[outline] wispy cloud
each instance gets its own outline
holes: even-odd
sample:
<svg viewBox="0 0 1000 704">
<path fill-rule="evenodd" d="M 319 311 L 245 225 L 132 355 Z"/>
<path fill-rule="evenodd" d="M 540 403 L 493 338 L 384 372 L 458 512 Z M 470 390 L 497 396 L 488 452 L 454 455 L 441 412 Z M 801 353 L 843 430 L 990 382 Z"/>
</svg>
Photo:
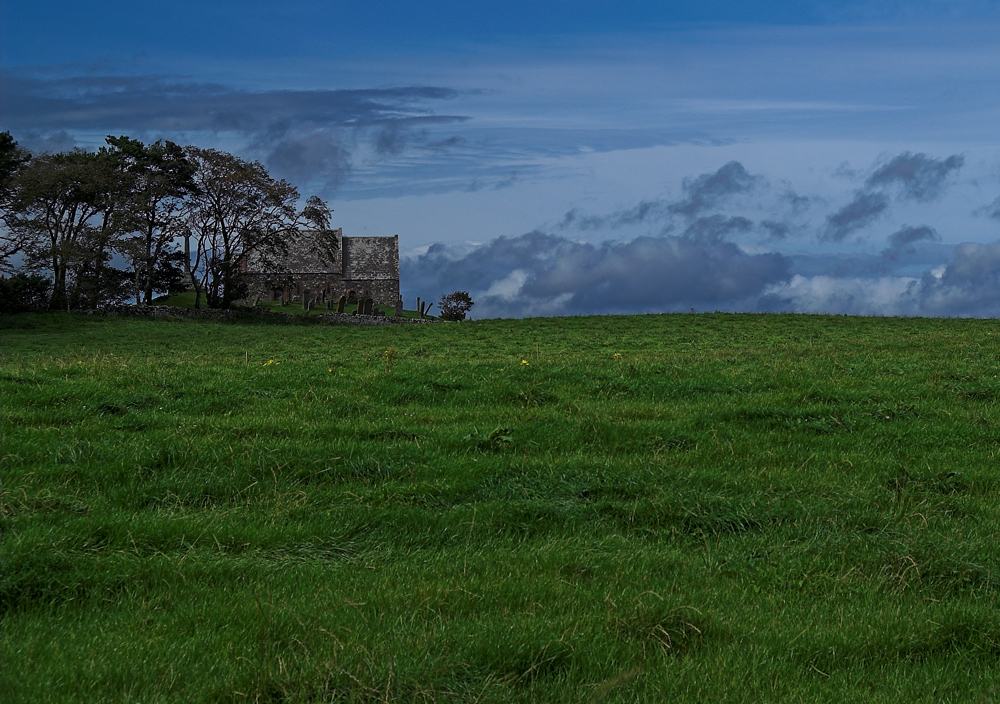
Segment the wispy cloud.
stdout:
<svg viewBox="0 0 1000 704">
<path fill-rule="evenodd" d="M 712 212 L 735 196 L 751 193 L 766 181 L 763 177 L 750 174 L 739 161 L 731 161 L 714 172 L 702 174 L 695 178 L 685 179 L 682 186 L 684 198 L 672 202 L 665 198 L 648 199 L 605 215 L 585 214 L 575 207 L 565 214 L 557 226 L 562 230 L 573 228 L 582 231 L 604 231 L 639 225 L 659 225 L 662 234 L 668 233 L 679 223 L 686 237 L 702 240 L 724 239 L 728 234 L 748 232 L 753 226 L 753 222 L 742 216 L 726 216 Z"/>
<path fill-rule="evenodd" d="M 989 205 L 977 210 L 977 214 L 984 214 L 988 217 L 1000 221 L 1000 196 Z"/>
<path fill-rule="evenodd" d="M 883 194 L 857 191 L 852 201 L 826 217 L 826 229 L 819 235 L 822 240 L 837 242 L 842 241 L 851 234 L 871 224 L 889 209 L 889 199 Z"/>
<path fill-rule="evenodd" d="M 871 189 L 896 187 L 899 191 L 900 197 L 925 202 L 933 200 L 941 196 L 947 184 L 950 175 L 960 169 L 965 161 L 963 155 L 952 155 L 944 159 L 934 159 L 922 153 L 913 154 L 905 152 L 880 165 L 866 181 L 866 188 Z"/>
<path fill-rule="evenodd" d="M 458 97 L 462 92 L 447 87 L 421 86 L 340 90 L 248 90 L 224 84 L 201 82 L 182 77 L 162 75 L 131 76 L 91 75 L 64 77 L 39 76 L 23 71 L 4 71 L 0 94 L 4 105 L 3 128 L 28 133 L 27 143 L 41 148 L 62 146 L 66 140 L 58 136 L 84 132 L 110 133 L 123 132 L 172 136 L 197 134 L 228 135 L 260 156 L 280 176 L 301 180 L 319 178 L 335 188 L 349 172 L 359 135 L 367 135 L 373 152 L 383 157 L 401 154 L 415 134 L 428 126 L 466 122 L 467 116 L 439 114 L 431 108 Z M 436 148 L 450 146 L 447 140 Z"/>
<path fill-rule="evenodd" d="M 659 221 L 669 214 L 669 206 L 667 202 L 661 199 L 655 200 L 644 200 L 633 206 L 618 210 L 606 215 L 585 215 L 577 208 L 572 209 L 565 214 L 559 224 L 559 229 L 566 229 L 572 227 L 584 231 L 614 230 L 627 226 Z"/>
<path fill-rule="evenodd" d="M 753 221 L 741 216 L 727 217 L 716 214 L 710 216 L 702 217 L 692 222 L 684 231 L 684 236 L 693 240 L 706 243 L 719 243 L 725 240 L 730 236 L 749 232 L 753 227 Z"/>
<path fill-rule="evenodd" d="M 314 127 L 304 127 L 296 129 L 285 129 L 270 131 L 256 136 L 250 146 L 264 155 L 264 161 L 275 174 L 296 183 L 301 183 L 315 179 L 321 179 L 328 190 L 336 190 L 352 170 L 351 154 L 342 137 L 336 130 Z"/>
<path fill-rule="evenodd" d="M 463 120 L 461 116 L 435 114 L 422 105 L 427 102 L 453 99 L 461 93 L 450 88 L 427 86 L 409 86 L 374 89 L 331 90 L 273 90 L 251 91 L 224 84 L 202 82 L 168 75 L 39 77 L 20 71 L 3 71 L 4 122 L 11 128 L 84 130 L 107 129 L 257 132 L 275 123 L 362 126 L 393 123 L 414 124 Z"/>
</svg>

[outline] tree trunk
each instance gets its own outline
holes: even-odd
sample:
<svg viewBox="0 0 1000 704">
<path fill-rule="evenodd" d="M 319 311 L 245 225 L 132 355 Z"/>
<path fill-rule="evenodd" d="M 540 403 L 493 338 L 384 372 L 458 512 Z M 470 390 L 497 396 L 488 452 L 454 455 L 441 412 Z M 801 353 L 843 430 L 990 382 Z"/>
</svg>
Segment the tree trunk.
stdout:
<svg viewBox="0 0 1000 704">
<path fill-rule="evenodd" d="M 53 256 L 53 286 L 52 295 L 50 301 L 50 308 L 54 310 L 68 309 L 69 302 L 66 293 L 66 274 L 65 265 L 60 263 L 58 256 Z"/>
<path fill-rule="evenodd" d="M 145 236 L 145 252 L 146 256 L 145 261 L 146 264 L 143 291 L 144 302 L 148 305 L 152 303 L 153 282 L 155 267 L 155 254 L 153 244 L 153 227 L 149 226 Z"/>
</svg>

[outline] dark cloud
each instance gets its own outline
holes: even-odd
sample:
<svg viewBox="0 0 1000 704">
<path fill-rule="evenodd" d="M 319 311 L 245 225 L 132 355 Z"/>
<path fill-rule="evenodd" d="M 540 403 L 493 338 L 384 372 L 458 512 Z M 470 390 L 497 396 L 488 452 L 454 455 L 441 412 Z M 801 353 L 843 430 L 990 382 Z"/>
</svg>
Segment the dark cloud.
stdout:
<svg viewBox="0 0 1000 704">
<path fill-rule="evenodd" d="M 536 164 L 520 164 L 517 168 L 512 169 L 505 165 L 492 165 L 486 164 L 473 171 L 473 178 L 465 184 L 464 190 L 471 193 L 486 190 L 503 190 L 525 181 L 539 178 L 539 174 L 543 173 L 542 167 Z M 442 172 L 445 176 L 454 176 L 456 172 L 456 167 L 446 164 L 441 166 Z"/>
<path fill-rule="evenodd" d="M 868 189 L 895 187 L 899 189 L 900 197 L 926 202 L 933 200 L 941 195 L 946 185 L 949 175 L 963 166 L 965 157 L 958 155 L 952 155 L 943 160 L 929 157 L 922 153 L 913 154 L 905 152 L 878 167 L 865 183 Z"/>
<path fill-rule="evenodd" d="M 764 231 L 766 238 L 772 240 L 781 240 L 786 239 L 793 229 L 789 223 L 772 220 L 764 220 L 759 223 L 760 228 Z"/>
<path fill-rule="evenodd" d="M 977 212 L 982 212 L 992 219 L 1000 220 L 1000 197 L 999 197 L 989 205 L 985 206 L 982 210 Z"/>
<path fill-rule="evenodd" d="M 854 181 L 858 176 L 858 172 L 849 164 L 851 163 L 844 161 L 833 172 L 834 176 Z"/>
<path fill-rule="evenodd" d="M 33 130 L 18 135 L 18 143 L 24 148 L 35 153 L 40 153 L 69 151 L 77 146 L 75 138 L 64 130 L 42 134 Z"/>
<path fill-rule="evenodd" d="M 323 180 L 328 188 L 335 191 L 351 171 L 351 161 L 349 152 L 344 148 L 335 134 L 325 130 L 313 130 L 305 132 L 295 131 L 287 132 L 272 139 L 257 141 L 257 146 L 265 152 L 264 160 L 270 171 L 276 176 L 295 182 L 306 181 L 317 177 Z"/>
<path fill-rule="evenodd" d="M 64 130 L 229 131 L 254 134 L 278 122 L 357 127 L 388 124 L 395 122 L 409 124 L 454 122 L 466 119 L 458 116 L 436 115 L 421 105 L 427 102 L 454 99 L 460 92 L 448 88 L 424 86 L 342 90 L 282 90 L 250 91 L 222 84 L 196 82 L 173 76 L 80 76 L 65 78 L 39 78 L 4 70 L 1 92 L 6 129 Z"/>
<path fill-rule="evenodd" d="M 679 215 L 690 221 L 685 231 L 686 236 L 700 238 L 722 237 L 735 231 L 746 231 L 750 227 L 743 227 L 744 218 L 724 218 L 719 215 L 700 217 L 731 196 L 751 192 L 763 178 L 750 174 L 740 162 L 732 161 L 723 166 L 715 172 L 684 180 L 683 187 L 686 197 L 678 202 L 670 203 L 661 198 L 641 201 L 632 207 L 621 209 L 607 215 L 584 215 L 576 208 L 569 210 L 557 226 L 561 229 L 574 228 L 585 231 L 590 230 L 614 229 L 643 224 L 666 223 L 665 232 L 672 228 L 671 216 Z"/>
<path fill-rule="evenodd" d="M 925 241 L 940 241 L 941 237 L 934 228 L 923 226 L 916 227 L 904 226 L 889 237 L 889 246 L 882 251 L 882 260 L 887 261 L 894 261 L 899 259 L 902 254 L 915 252 L 914 243 Z"/>
<path fill-rule="evenodd" d="M 579 208 L 574 207 L 565 213 L 562 219 L 557 226 L 561 230 L 567 229 L 575 224 L 581 216 Z"/>
<path fill-rule="evenodd" d="M 445 139 L 428 143 L 424 145 L 427 148 L 434 151 L 447 151 L 464 145 L 466 142 L 465 138 L 456 135 Z"/>
<path fill-rule="evenodd" d="M 889 199 L 885 191 L 896 190 L 900 199 L 926 202 L 936 199 L 943 193 L 950 175 L 964 165 L 964 156 L 953 155 L 943 159 L 935 159 L 921 153 L 904 152 L 877 167 L 865 182 L 865 187 L 857 191 L 852 201 L 836 212 L 828 216 L 825 229 L 820 235 L 821 240 L 839 242 L 851 234 L 871 224 L 889 209 Z"/>
<path fill-rule="evenodd" d="M 497 182 L 493 186 L 493 190 L 500 190 L 511 187 L 520 181 L 521 178 L 517 170 L 512 170 L 506 177 Z"/>
<path fill-rule="evenodd" d="M 684 236 L 700 242 L 713 243 L 721 242 L 731 235 L 749 232 L 753 227 L 753 222 L 743 216 L 727 217 L 720 215 L 713 215 L 699 218 L 691 223 L 684 231 Z"/>
<path fill-rule="evenodd" d="M 626 242 L 580 243 L 539 231 L 512 238 L 503 237 L 454 258 L 445 246 L 434 246 L 424 255 L 403 261 L 402 278 L 416 294 L 460 289 L 472 291 L 477 302 L 476 314 L 486 317 L 620 313 L 698 309 L 754 309 L 756 299 L 770 285 L 789 278 L 789 260 L 778 254 L 747 254 L 734 244 L 717 240 L 709 241 L 686 237 L 640 237 Z"/>
<path fill-rule="evenodd" d="M 731 161 L 712 174 L 704 174 L 696 178 L 684 181 L 685 199 L 669 206 L 670 212 L 693 218 L 730 196 L 751 192 L 761 179 L 750 174 L 739 161 Z"/>
<path fill-rule="evenodd" d="M 251 91 L 223 84 L 198 82 L 171 76 L 111 76 L 39 77 L 15 71 L 4 71 L 0 88 L 5 129 L 57 136 L 76 131 L 164 135 L 172 137 L 200 132 L 229 133 L 241 139 L 272 168 L 281 175 L 299 180 L 320 178 L 335 186 L 349 172 L 351 140 L 337 134 L 360 132 L 371 137 L 376 154 L 394 157 L 407 147 L 412 132 L 424 126 L 465 121 L 467 117 L 436 114 L 426 105 L 454 99 L 460 93 L 447 87 L 420 86 L 350 90 L 279 90 Z"/>
<path fill-rule="evenodd" d="M 904 311 L 910 314 L 935 316 L 1000 317 L 1000 241 L 990 244 L 966 243 L 956 246 L 954 258 L 940 273 L 933 271 L 924 274 L 921 280 L 911 288 L 908 308 Z"/>
<path fill-rule="evenodd" d="M 826 218 L 827 222 L 826 227 L 821 236 L 822 240 L 838 242 L 842 241 L 850 234 L 872 223 L 887 210 L 889 205 L 888 198 L 880 193 L 867 193 L 859 190 L 851 202 Z"/>
<path fill-rule="evenodd" d="M 378 130 L 374 142 L 375 151 L 380 155 L 393 156 L 400 154 L 404 150 L 407 145 L 407 136 L 404 130 L 400 126 L 398 122 L 392 122 Z"/>
<path fill-rule="evenodd" d="M 623 227 L 662 220 L 668 213 L 669 208 L 665 201 L 658 199 L 641 201 L 636 205 L 625 209 L 621 209 L 605 216 L 582 215 L 578 208 L 573 208 L 565 214 L 557 227 L 564 229 L 575 227 L 580 230 L 617 229 Z"/>
<path fill-rule="evenodd" d="M 812 203 L 812 199 L 808 197 L 797 194 L 790 190 L 784 193 L 781 199 L 790 206 L 793 213 L 801 213 L 807 210 Z"/>
<path fill-rule="evenodd" d="M 619 228 L 625 226 L 640 224 L 648 221 L 661 219 L 666 213 L 667 205 L 661 200 L 655 200 L 647 201 L 643 200 L 634 207 L 618 211 L 610 217 L 610 224 L 612 228 Z"/>
</svg>

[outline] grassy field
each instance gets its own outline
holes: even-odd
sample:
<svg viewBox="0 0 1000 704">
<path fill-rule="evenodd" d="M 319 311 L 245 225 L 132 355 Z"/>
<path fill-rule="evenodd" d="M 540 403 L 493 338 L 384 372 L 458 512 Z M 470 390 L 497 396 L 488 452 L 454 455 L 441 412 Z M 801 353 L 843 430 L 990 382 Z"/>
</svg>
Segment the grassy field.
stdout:
<svg viewBox="0 0 1000 704">
<path fill-rule="evenodd" d="M 490 321 L 376 328 L 103 318 L 52 314 L 7 316 L 2 321 L 2 492 L 1 503 L 2 702 L 669 702 L 994 702 L 1000 694 L 1000 322 L 787 316 L 682 315 Z"/>
</svg>

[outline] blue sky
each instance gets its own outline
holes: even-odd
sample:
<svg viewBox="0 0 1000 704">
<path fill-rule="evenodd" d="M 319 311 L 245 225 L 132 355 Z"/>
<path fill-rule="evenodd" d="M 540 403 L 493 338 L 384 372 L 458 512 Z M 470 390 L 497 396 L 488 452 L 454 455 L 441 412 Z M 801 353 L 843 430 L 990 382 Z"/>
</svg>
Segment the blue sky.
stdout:
<svg viewBox="0 0 1000 704">
<path fill-rule="evenodd" d="M 108 133 L 213 146 L 262 161 L 273 173 L 329 200 L 346 234 L 399 234 L 404 253 L 403 288 L 407 299 L 469 289 L 478 316 L 717 310 L 1000 316 L 1000 2 L 992 0 L 901 2 L 623 2 L 548 0 L 479 3 L 411 2 L 56 2 L 9 0 L 0 5 L 0 126 L 34 151 L 98 146 Z"/>
</svg>

